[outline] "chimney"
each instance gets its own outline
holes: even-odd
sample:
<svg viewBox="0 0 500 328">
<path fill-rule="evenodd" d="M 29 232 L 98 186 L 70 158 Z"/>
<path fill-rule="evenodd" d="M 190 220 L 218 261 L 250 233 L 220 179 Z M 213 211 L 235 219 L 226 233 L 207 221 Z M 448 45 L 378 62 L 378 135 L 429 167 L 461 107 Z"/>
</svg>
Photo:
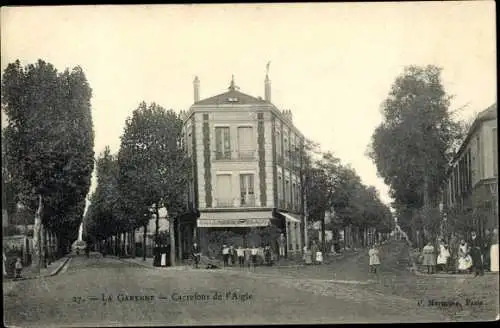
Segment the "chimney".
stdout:
<svg viewBox="0 0 500 328">
<path fill-rule="evenodd" d="M 193 82 L 194 94 L 194 101 L 195 103 L 199 101 L 200 99 L 199 90 L 200 86 L 200 82 L 199 81 L 198 76 L 195 76 L 195 78 Z"/>
<path fill-rule="evenodd" d="M 265 84 L 265 99 L 266 101 L 271 102 L 271 82 L 268 75 L 266 73 Z"/>
</svg>

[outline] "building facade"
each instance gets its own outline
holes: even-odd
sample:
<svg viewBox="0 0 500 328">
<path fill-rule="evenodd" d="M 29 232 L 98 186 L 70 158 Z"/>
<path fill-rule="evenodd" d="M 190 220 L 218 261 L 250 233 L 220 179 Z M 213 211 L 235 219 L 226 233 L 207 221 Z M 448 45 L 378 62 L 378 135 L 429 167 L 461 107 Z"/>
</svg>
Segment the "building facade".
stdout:
<svg viewBox="0 0 500 328">
<path fill-rule="evenodd" d="M 443 204 L 446 212 L 453 208 L 468 212 L 480 211 L 483 215 L 484 219 L 474 219 L 471 224 L 471 228 L 482 233 L 486 230 L 491 230 L 498 227 L 498 155 L 497 132 L 497 105 L 496 103 L 478 114 L 473 123 L 466 138 L 450 164 L 448 178 L 445 184 L 443 196 Z"/>
<path fill-rule="evenodd" d="M 199 81 L 197 76 L 194 81 L 194 102 L 189 111 L 181 113 L 184 121 L 183 132 L 183 140 L 184 146 L 193 163 L 193 180 L 190 185 L 188 196 L 190 206 L 199 210 L 199 215 L 192 236 L 184 236 L 198 241 L 203 251 L 208 249 L 210 242 L 210 233 L 216 231 L 230 231 L 242 238 L 235 243 L 245 246 L 261 246 L 261 241 L 249 232 L 272 226 L 277 227 L 282 232 L 281 241 L 286 244 L 286 254 L 295 254 L 300 252 L 304 238 L 303 213 L 304 195 L 302 191 L 302 150 L 304 146 L 304 136 L 293 124 L 292 114 L 290 110 L 279 110 L 271 102 L 271 82 L 266 74 L 265 85 L 265 98 L 251 96 L 239 91 L 233 77 L 227 92 L 200 101 Z M 254 236 L 252 240 L 248 239 L 250 235 Z M 180 234 L 191 234 L 187 231 Z"/>
</svg>

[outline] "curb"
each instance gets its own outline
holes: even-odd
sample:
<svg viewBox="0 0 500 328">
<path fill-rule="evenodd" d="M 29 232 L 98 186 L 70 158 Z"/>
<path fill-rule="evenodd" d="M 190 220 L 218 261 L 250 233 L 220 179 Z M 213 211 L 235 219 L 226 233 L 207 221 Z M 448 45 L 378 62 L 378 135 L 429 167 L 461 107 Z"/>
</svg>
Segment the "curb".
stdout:
<svg viewBox="0 0 500 328">
<path fill-rule="evenodd" d="M 53 271 L 46 276 L 51 277 L 56 275 L 63 269 L 65 265 L 69 263 L 71 259 L 71 257 L 66 257 L 64 261 Z"/>
</svg>

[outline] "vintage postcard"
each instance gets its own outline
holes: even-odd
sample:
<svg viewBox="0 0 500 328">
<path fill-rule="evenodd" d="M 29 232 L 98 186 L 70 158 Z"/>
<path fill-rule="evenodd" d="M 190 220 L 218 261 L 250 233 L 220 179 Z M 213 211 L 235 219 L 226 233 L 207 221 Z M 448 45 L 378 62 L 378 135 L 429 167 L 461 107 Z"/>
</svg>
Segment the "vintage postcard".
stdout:
<svg viewBox="0 0 500 328">
<path fill-rule="evenodd" d="M 7 327 L 92 327 L 125 326 L 388 323 L 499 320 L 497 87 L 495 9 L 494 1 L 439 2 L 149 5 L 1 7 L 3 318 Z"/>
</svg>

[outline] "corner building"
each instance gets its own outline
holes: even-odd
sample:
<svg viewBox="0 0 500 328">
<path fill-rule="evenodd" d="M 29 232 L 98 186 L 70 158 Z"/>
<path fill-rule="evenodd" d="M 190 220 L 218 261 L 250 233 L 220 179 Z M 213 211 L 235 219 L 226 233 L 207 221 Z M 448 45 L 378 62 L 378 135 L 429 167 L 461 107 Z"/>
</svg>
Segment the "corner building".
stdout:
<svg viewBox="0 0 500 328">
<path fill-rule="evenodd" d="M 214 231 L 232 231 L 238 239 L 233 243 L 246 247 L 262 245 L 258 234 L 252 232 L 273 225 L 281 230 L 282 236 L 278 238 L 285 247 L 287 256 L 300 254 L 304 238 L 304 195 L 301 187 L 303 183 L 302 171 L 302 150 L 304 146 L 304 136 L 293 124 L 291 110 L 279 110 L 271 102 L 271 84 L 268 76 L 265 77 L 265 99 L 251 96 L 239 91 L 233 77 L 227 92 L 203 100 L 199 99 L 200 83 L 197 76 L 194 81 L 194 102 L 189 111 L 181 113 L 184 121 L 183 132 L 184 145 L 193 162 L 193 179 L 190 184 L 189 197 L 190 206 L 199 210 L 200 216 L 197 220 L 191 240 L 197 240 L 203 252 L 206 253 L 211 243 L 210 234 Z"/>
</svg>

